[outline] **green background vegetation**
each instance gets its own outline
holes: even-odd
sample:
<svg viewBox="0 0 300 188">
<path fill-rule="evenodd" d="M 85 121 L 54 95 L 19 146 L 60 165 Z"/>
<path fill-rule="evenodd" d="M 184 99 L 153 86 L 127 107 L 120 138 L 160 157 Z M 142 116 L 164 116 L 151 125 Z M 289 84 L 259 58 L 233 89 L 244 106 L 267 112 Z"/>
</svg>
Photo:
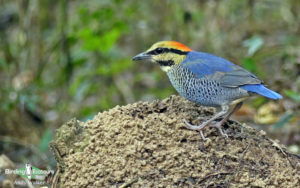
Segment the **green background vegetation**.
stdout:
<svg viewBox="0 0 300 188">
<path fill-rule="evenodd" d="M 264 81 L 268 87 L 282 94 L 284 99 L 268 107 L 270 101 L 260 97 L 251 100 L 247 103 L 242 120 L 267 131 L 268 135 L 286 145 L 294 152 L 299 153 L 300 133 L 299 127 L 300 95 L 300 0 L 243 0 L 230 0 L 190 1 L 170 0 L 166 1 L 156 0 L 149 1 L 143 0 L 92 0 L 86 1 L 71 0 L 0 0 L 0 150 L 14 162 L 21 165 L 28 161 L 39 167 L 56 165 L 47 145 L 52 138 L 56 128 L 73 116 L 84 121 L 90 119 L 97 113 L 111 108 L 117 105 L 123 105 L 141 100 L 147 101 L 164 98 L 176 93 L 170 84 L 166 75 L 156 66 L 150 63 L 139 63 L 130 61 L 134 55 L 145 50 L 155 42 L 163 40 L 174 40 L 179 41 L 196 50 L 212 53 L 225 58 L 248 69 Z M 254 114 L 263 107 L 262 111 L 274 118 L 270 126 L 262 126 L 253 122 Z"/>
</svg>

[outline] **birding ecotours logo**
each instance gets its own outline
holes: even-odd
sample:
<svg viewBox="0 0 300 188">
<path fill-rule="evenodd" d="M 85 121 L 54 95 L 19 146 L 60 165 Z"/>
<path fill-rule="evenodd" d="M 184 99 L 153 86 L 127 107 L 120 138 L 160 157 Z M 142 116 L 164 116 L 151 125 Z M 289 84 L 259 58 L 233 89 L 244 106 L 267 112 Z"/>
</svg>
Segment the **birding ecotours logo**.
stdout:
<svg viewBox="0 0 300 188">
<path fill-rule="evenodd" d="M 42 185 L 47 184 L 47 180 L 45 179 L 50 175 L 51 177 L 54 173 L 54 170 L 49 169 L 45 170 L 40 169 L 34 166 L 29 163 L 25 163 L 24 167 L 17 169 L 5 169 L 5 173 L 6 175 L 10 175 L 12 174 L 21 176 L 23 179 L 16 179 L 14 183 L 16 185 L 24 186 L 29 183 L 25 181 L 23 180 L 26 179 L 27 179 L 34 185 Z"/>
<path fill-rule="evenodd" d="M 41 176 L 45 175 L 49 173 L 48 170 L 42 170 L 36 167 L 31 165 L 30 163 L 26 163 L 23 168 L 22 168 L 15 170 L 16 173 L 15 174 L 19 175 L 29 180 L 35 179 L 37 176 Z"/>
</svg>

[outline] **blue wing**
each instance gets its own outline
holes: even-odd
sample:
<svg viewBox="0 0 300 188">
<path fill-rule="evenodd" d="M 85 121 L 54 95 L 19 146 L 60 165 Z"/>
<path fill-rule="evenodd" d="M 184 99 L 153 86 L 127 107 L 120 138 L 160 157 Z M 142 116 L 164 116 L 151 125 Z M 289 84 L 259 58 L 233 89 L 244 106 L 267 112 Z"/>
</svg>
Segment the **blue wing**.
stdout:
<svg viewBox="0 0 300 188">
<path fill-rule="evenodd" d="M 234 66 L 234 64 L 220 57 L 215 56 L 211 54 L 199 52 L 196 52 L 192 51 L 187 54 L 187 58 L 181 63 L 181 65 L 189 70 L 194 73 L 197 78 L 205 77 L 205 76 L 214 74 L 216 72 L 228 72 L 232 70 L 232 66 Z"/>
<path fill-rule="evenodd" d="M 257 77 L 241 67 L 234 64 L 220 57 L 215 56 L 211 54 L 199 52 L 189 52 L 186 59 L 182 62 L 182 66 L 190 71 L 194 74 L 196 78 L 208 77 L 217 76 L 220 81 L 221 85 L 225 87 L 237 87 L 242 85 L 251 84 L 260 84 L 263 82 L 257 78 Z"/>
<path fill-rule="evenodd" d="M 187 58 L 180 64 L 185 68 L 192 72 L 196 76 L 194 77 L 199 78 L 205 77 L 212 78 L 213 77 L 220 80 L 221 86 L 234 88 L 235 87 L 241 87 L 249 92 L 251 92 L 259 94 L 272 99 L 279 99 L 283 97 L 281 95 L 263 86 L 262 81 L 260 80 L 254 75 L 241 67 L 234 64 L 220 57 L 215 56 L 211 54 L 200 52 L 193 52 L 195 51 L 187 53 Z"/>
</svg>

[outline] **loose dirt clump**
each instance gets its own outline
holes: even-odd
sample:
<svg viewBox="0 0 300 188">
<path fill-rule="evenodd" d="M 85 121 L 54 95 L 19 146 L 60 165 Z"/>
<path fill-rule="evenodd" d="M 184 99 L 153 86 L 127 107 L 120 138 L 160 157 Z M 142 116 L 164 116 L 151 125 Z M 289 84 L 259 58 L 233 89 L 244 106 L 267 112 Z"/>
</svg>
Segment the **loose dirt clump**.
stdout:
<svg viewBox="0 0 300 188">
<path fill-rule="evenodd" d="M 290 154 L 275 142 L 267 138 L 266 133 L 234 121 L 228 121 L 223 128 L 230 138 L 223 138 L 215 128 L 205 128 L 204 134 L 209 140 L 203 141 L 199 133 L 185 128 L 183 118 L 194 124 L 202 122 L 212 116 L 214 112 L 214 108 L 207 108 L 196 105 L 178 96 L 172 96 L 162 101 L 144 102 L 139 102 L 120 107 L 118 106 L 110 110 L 98 114 L 91 120 L 84 123 L 76 120 L 72 120 L 61 127 L 57 132 L 56 137 L 50 145 L 58 163 L 58 170 L 53 183 L 61 187 L 178 187 L 186 186 L 195 187 L 300 187 L 300 160 L 298 156 Z"/>
</svg>

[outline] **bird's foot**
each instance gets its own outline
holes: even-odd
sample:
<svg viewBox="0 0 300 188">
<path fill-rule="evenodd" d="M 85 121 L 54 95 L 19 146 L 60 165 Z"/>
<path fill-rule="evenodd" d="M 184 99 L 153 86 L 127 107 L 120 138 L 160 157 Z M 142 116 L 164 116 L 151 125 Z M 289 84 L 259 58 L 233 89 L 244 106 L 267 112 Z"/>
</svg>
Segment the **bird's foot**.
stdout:
<svg viewBox="0 0 300 188">
<path fill-rule="evenodd" d="M 222 125 L 219 121 L 218 123 L 210 125 L 212 127 L 213 127 L 217 128 L 221 135 L 227 138 L 228 138 L 228 135 L 225 133 L 224 132 L 222 128 Z"/>
<path fill-rule="evenodd" d="M 184 119 L 183 120 L 185 124 L 187 129 L 193 130 L 197 130 L 199 131 L 201 136 L 203 140 L 207 140 L 207 138 L 205 138 L 205 137 L 202 130 L 204 129 L 204 127 L 208 124 L 204 123 L 203 123 L 199 125 L 193 125 L 186 121 L 188 120 Z"/>
<path fill-rule="evenodd" d="M 194 130 L 195 130 L 199 131 L 201 136 L 203 140 L 207 140 L 207 137 L 206 139 L 203 133 L 203 129 L 209 124 L 206 122 L 205 122 L 199 125 L 193 125 L 186 121 L 188 120 L 184 119 L 183 120 L 185 124 L 187 129 Z M 228 135 L 223 131 L 222 126 L 223 122 L 218 122 L 214 124 L 210 124 L 211 127 L 213 127 L 217 128 L 221 135 L 227 138 L 228 138 Z"/>
</svg>

